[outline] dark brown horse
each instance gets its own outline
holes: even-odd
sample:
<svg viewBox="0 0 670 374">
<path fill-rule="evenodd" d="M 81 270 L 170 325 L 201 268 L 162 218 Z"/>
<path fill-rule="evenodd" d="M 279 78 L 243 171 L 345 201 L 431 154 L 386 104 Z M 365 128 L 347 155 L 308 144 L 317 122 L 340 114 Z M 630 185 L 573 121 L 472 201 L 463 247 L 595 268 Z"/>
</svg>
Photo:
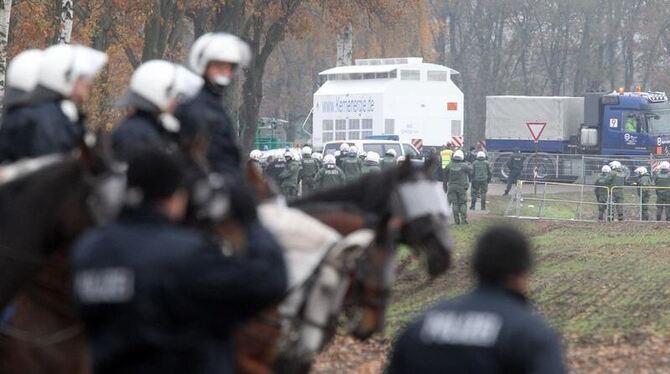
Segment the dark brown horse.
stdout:
<svg viewBox="0 0 670 374">
<path fill-rule="evenodd" d="M 337 317 L 342 311 L 348 315 L 349 325 L 348 331 L 357 338 L 364 339 L 383 328 L 385 312 L 394 276 L 395 250 L 399 242 L 408 243 L 427 260 L 429 274 L 434 276 L 444 272 L 449 265 L 450 244 L 447 235 L 446 208 L 421 211 L 408 206 L 415 199 L 421 205 L 420 196 L 412 196 L 414 192 L 427 194 L 424 198 L 437 200 L 431 201 L 433 207 L 439 207 L 439 198 L 445 198 L 439 187 L 433 188 L 427 172 L 429 165 L 422 169 L 406 165 L 383 174 L 369 176 L 352 185 L 316 194 L 292 203 L 344 235 L 366 228 L 374 230 L 374 240 L 364 248 L 351 247 L 340 254 L 336 265 L 328 255 L 319 269 L 315 273 L 317 278 L 322 266 L 330 266 L 338 272 L 344 273 L 346 292 L 343 305 L 333 310 L 333 314 L 325 321 L 316 322 L 309 314 L 310 294 L 305 294 L 305 304 L 299 316 L 290 319 L 287 333 L 287 321 L 284 317 L 284 335 L 280 344 L 281 352 L 274 368 L 279 372 L 305 372 L 309 370 L 315 352 L 321 349 L 332 339 L 337 327 Z M 240 353 L 241 372 L 256 373 L 269 372 L 275 348 L 269 337 L 280 337 L 276 310 L 271 310 L 241 330 L 238 336 L 244 344 L 238 344 L 242 349 Z M 248 178 L 260 197 L 267 199 L 274 197 L 272 186 L 263 181 L 251 163 L 248 169 Z M 303 341 L 318 333 L 322 337 L 316 350 Z M 440 193 L 431 195 L 432 190 Z M 254 341 L 255 336 L 263 339 Z"/>
</svg>

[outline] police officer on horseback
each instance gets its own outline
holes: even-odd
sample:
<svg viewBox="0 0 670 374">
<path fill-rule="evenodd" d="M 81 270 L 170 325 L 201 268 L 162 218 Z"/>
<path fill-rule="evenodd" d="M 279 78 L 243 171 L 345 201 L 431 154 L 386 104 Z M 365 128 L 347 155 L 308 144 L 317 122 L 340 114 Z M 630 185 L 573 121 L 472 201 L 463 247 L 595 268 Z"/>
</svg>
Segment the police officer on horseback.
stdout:
<svg viewBox="0 0 670 374">
<path fill-rule="evenodd" d="M 177 157 L 154 148 L 132 154 L 128 161 L 126 206 L 117 222 L 90 231 L 75 244 L 72 261 L 74 289 L 91 347 L 94 371 L 98 373 L 217 373 L 233 371 L 233 348 L 231 334 L 236 326 L 264 308 L 279 301 L 286 291 L 287 278 L 282 254 L 275 240 L 258 222 L 253 204 L 246 204 L 247 214 L 239 214 L 245 245 L 244 253 L 226 256 L 221 253 L 221 247 L 198 233 L 177 224 L 184 218 L 188 201 L 184 172 Z"/>
<path fill-rule="evenodd" d="M 184 126 L 195 126 L 207 132 L 209 141 L 207 152 L 207 157 L 213 171 L 241 176 L 241 154 L 237 141 L 237 131 L 224 103 L 224 94 L 238 69 L 246 66 L 250 61 L 250 52 L 247 44 L 234 35 L 223 33 L 207 33 L 196 40 L 190 52 L 189 63 L 192 70 L 197 74 L 203 77 L 205 82 L 203 87 L 196 97 L 182 105 L 176 110 L 176 116 Z"/>
<path fill-rule="evenodd" d="M 129 90 L 119 102 L 119 106 L 130 109 L 130 114 L 117 125 L 112 134 L 112 145 L 115 157 L 119 160 L 126 161 L 134 153 L 151 147 L 169 151 L 177 151 L 178 134 L 180 130 L 180 122 L 172 115 L 177 105 L 177 97 L 193 95 L 202 87 L 202 79 L 181 66 L 162 60 L 154 60 L 142 64 L 134 73 L 131 79 Z M 187 137 L 182 133 L 183 138 Z"/>
<path fill-rule="evenodd" d="M 48 48 L 42 53 L 36 85 L 31 95 L 29 104 L 12 117 L 13 136 L 20 141 L 15 146 L 7 160 L 12 161 L 24 158 L 37 157 L 50 154 L 70 152 L 81 144 L 85 133 L 84 117 L 80 110 L 81 106 L 87 101 L 93 80 L 98 72 L 108 60 L 105 53 L 84 46 L 60 44 Z"/>
</svg>

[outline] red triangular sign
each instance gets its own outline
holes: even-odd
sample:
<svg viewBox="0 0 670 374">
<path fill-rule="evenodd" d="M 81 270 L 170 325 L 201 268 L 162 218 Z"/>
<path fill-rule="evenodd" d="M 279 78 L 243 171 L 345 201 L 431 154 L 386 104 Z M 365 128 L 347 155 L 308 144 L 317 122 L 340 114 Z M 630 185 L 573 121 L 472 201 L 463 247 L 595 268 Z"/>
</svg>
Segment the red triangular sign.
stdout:
<svg viewBox="0 0 670 374">
<path fill-rule="evenodd" d="M 535 143 L 536 142 L 537 143 L 541 136 L 546 126 L 546 122 L 528 122 L 527 125 L 528 128 Z"/>
</svg>

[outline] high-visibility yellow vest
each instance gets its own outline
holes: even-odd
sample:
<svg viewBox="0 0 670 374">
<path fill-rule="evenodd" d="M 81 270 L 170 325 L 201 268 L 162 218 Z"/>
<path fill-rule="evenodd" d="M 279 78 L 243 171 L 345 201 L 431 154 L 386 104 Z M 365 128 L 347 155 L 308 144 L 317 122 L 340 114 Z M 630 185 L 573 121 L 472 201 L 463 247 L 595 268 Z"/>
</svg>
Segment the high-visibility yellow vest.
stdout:
<svg viewBox="0 0 670 374">
<path fill-rule="evenodd" d="M 442 167 L 443 169 L 447 167 L 451 161 L 453 153 L 453 150 L 449 149 L 445 149 L 441 151 L 440 156 L 441 154 L 441 159 Z"/>
</svg>

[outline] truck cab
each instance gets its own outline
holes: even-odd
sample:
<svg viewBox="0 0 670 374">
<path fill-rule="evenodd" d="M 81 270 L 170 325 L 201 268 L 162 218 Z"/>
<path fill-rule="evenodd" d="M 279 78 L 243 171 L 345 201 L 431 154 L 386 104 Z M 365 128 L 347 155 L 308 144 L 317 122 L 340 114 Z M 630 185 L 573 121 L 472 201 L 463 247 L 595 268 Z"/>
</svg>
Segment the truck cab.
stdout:
<svg viewBox="0 0 670 374">
<path fill-rule="evenodd" d="M 661 92 L 638 92 L 614 93 L 605 95 L 599 94 L 586 94 L 584 102 L 584 124 L 580 132 L 580 145 L 584 153 L 596 153 L 604 155 L 637 155 L 664 154 L 670 144 L 670 104 L 665 93 Z"/>
</svg>

